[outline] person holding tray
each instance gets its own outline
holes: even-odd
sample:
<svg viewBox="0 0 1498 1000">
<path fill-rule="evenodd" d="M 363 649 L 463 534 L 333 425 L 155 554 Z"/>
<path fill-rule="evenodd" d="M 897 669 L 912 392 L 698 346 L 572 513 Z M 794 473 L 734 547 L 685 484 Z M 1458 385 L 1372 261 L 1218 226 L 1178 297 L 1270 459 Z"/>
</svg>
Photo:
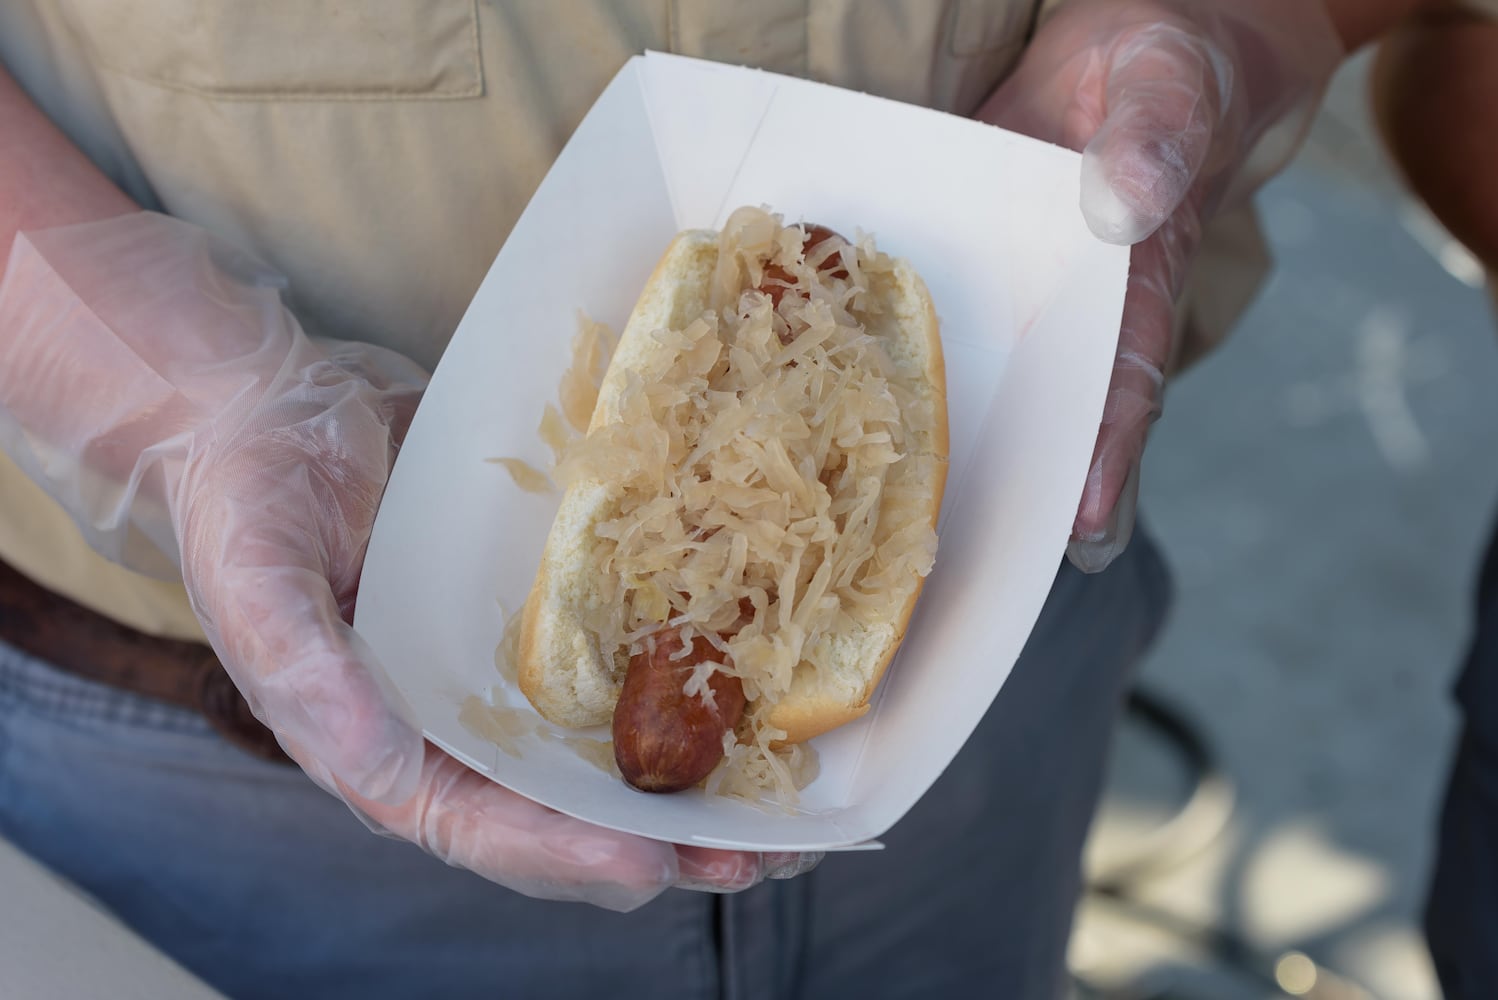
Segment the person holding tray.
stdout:
<svg viewBox="0 0 1498 1000">
<path fill-rule="evenodd" d="M 7 252 L 0 302 L 0 833 L 84 888 L 166 952 L 231 996 L 808 996 L 1057 995 L 1084 843 L 1122 695 L 1168 604 L 1168 579 L 1154 546 L 1133 525 L 1140 456 L 1169 371 L 1220 335 L 1259 277 L 1246 199 L 1290 155 L 1340 58 L 1423 6 L 1420 0 L 988 0 L 845 2 L 324 2 L 17 0 L 0 12 L 0 244 Z M 587 826 L 514 795 L 424 743 L 348 624 L 373 516 L 405 426 L 474 289 L 566 138 L 625 59 L 647 48 L 757 66 L 966 115 L 1084 150 L 1082 211 L 1099 238 L 1136 247 L 1114 376 L 1070 552 L 1022 658 L 968 747 L 874 856 L 768 856 L 672 846 Z"/>
</svg>

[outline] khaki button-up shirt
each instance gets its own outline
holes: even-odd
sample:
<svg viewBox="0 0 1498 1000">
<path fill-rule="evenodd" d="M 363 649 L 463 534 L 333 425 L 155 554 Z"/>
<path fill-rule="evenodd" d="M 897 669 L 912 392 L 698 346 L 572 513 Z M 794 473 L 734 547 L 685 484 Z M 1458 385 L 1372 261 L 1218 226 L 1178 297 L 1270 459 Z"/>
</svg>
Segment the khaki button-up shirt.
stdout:
<svg viewBox="0 0 1498 1000">
<path fill-rule="evenodd" d="M 49 116 L 139 203 L 202 225 L 259 253 L 290 278 L 289 304 L 311 334 L 378 342 L 433 367 L 509 230 L 581 117 L 629 56 L 651 49 L 761 67 L 958 113 L 972 112 L 1014 65 L 1047 0 L 467 0 L 9 0 L 0 7 L 0 59 Z M 67 516 L 0 456 L 0 557 L 51 588 L 146 632 L 191 637 L 200 633 L 179 585 L 147 580 L 93 554 Z"/>
</svg>

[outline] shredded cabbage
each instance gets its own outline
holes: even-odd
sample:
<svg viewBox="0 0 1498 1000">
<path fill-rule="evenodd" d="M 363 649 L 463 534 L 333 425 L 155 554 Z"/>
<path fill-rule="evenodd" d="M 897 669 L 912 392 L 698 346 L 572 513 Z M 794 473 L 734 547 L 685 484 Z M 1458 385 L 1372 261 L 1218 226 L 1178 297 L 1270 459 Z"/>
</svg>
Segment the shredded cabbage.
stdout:
<svg viewBox="0 0 1498 1000">
<path fill-rule="evenodd" d="M 787 806 L 816 770 L 810 747 L 775 747 L 786 734 L 768 725 L 769 710 L 789 688 L 795 670 L 821 635 L 845 630 L 850 619 L 870 623 L 897 617 L 932 564 L 936 544 L 928 505 L 881 503 L 884 497 L 918 498 L 922 487 L 907 455 L 911 427 L 930 429 L 935 421 L 869 328 L 883 301 L 870 291 L 891 282 L 894 262 L 865 238 L 857 246 L 829 240 L 804 253 L 805 232 L 760 209 L 735 211 L 721 235 L 708 309 L 681 328 L 652 331 L 662 350 L 626 379 L 616 418 L 579 439 L 565 430 L 587 428 L 612 337 L 585 323 L 561 391 L 562 411 L 542 418 L 541 433 L 558 457 L 555 473 L 561 485 L 582 481 L 611 483 L 618 506 L 595 530 L 599 601 L 585 611 L 585 623 L 621 673 L 640 644 L 666 625 L 680 626 L 685 650 L 699 634 L 725 654 L 724 663 L 700 665 L 686 681 L 687 694 L 706 692 L 708 675 L 718 669 L 740 678 L 750 706 L 738 733 L 727 740 L 725 761 L 709 779 L 708 790 L 753 799 L 768 791 Z M 790 282 L 778 305 L 760 285 Z"/>
</svg>

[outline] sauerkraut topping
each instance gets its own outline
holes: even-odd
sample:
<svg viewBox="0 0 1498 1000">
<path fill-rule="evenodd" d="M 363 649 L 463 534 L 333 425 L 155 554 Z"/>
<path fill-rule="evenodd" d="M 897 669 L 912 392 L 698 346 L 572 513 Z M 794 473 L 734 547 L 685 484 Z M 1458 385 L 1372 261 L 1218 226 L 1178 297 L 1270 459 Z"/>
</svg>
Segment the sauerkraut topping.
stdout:
<svg viewBox="0 0 1498 1000">
<path fill-rule="evenodd" d="M 516 485 L 525 492 L 536 493 L 548 493 L 553 491 L 553 485 L 545 473 L 521 459 L 509 457 L 487 459 L 490 463 L 498 464 L 505 468 Z"/>
<path fill-rule="evenodd" d="M 762 723 L 755 727 L 752 716 L 744 734 L 724 733 L 724 758 L 703 783 L 707 793 L 757 802 L 769 794 L 773 801 L 789 812 L 797 804 L 799 791 L 807 786 L 819 774 L 819 762 L 815 749 L 808 744 L 777 746 L 776 741 L 785 737 L 785 733 Z"/>
<path fill-rule="evenodd" d="M 538 430 L 538 435 L 553 453 L 553 468 L 563 461 L 568 449 L 588 428 L 615 343 L 615 337 L 607 325 L 593 320 L 580 312 L 578 316 L 578 328 L 571 345 L 572 361 L 557 387 L 559 406 L 547 403 Z M 514 457 L 493 457 L 485 460 L 504 467 L 516 485 L 525 492 L 538 493 L 554 492 L 555 486 L 546 474 L 522 459 Z"/>
<path fill-rule="evenodd" d="M 630 655 L 664 626 L 679 628 L 687 650 L 699 635 L 724 655 L 694 668 L 684 690 L 706 697 L 714 670 L 738 676 L 751 705 L 709 789 L 753 799 L 768 789 L 789 805 L 816 765 L 809 748 L 770 749 L 787 734 L 769 725 L 769 712 L 801 669 L 816 669 L 829 652 L 822 639 L 900 617 L 913 591 L 932 566 L 936 544 L 929 511 L 934 407 L 913 389 L 921 374 L 897 369 L 878 334 L 894 320 L 883 313 L 895 263 L 865 239 L 853 246 L 833 238 L 808 242 L 805 231 L 759 209 L 742 208 L 731 216 L 721 235 L 708 309 L 681 327 L 651 333 L 664 350 L 651 353 L 643 367 L 629 372 L 611 420 L 577 440 L 565 428 L 586 429 L 607 352 L 605 336 L 585 330 L 578 342 L 578 362 L 563 385 L 561 413 L 548 412 L 540 431 L 558 455 L 557 481 L 607 483 L 617 504 L 596 528 L 597 601 L 585 611 L 585 623 L 622 677 Z"/>
</svg>

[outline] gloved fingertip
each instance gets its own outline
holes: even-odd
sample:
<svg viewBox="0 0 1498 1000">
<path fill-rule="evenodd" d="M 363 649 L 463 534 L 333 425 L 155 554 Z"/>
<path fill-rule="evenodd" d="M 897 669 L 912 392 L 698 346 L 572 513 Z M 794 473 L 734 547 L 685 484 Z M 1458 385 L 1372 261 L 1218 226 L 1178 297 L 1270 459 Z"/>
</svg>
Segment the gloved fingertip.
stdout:
<svg viewBox="0 0 1498 1000">
<path fill-rule="evenodd" d="M 1066 552 L 1068 561 L 1078 570 L 1087 574 L 1099 573 L 1107 569 L 1126 547 L 1126 543 L 1121 544 L 1116 537 L 1106 535 L 1096 539 L 1073 539 L 1068 545 Z"/>
<path fill-rule="evenodd" d="M 1130 466 L 1120 494 L 1104 517 L 1085 518 L 1081 511 L 1074 523 L 1073 534 L 1067 548 L 1067 559 L 1081 572 L 1091 574 L 1104 571 L 1124 552 L 1131 540 L 1136 516 L 1140 474 L 1140 463 L 1136 460 Z"/>
<path fill-rule="evenodd" d="M 732 893 L 742 891 L 755 885 L 765 877 L 765 870 L 760 855 L 751 852 L 731 851 L 704 851 L 680 850 L 677 886 L 688 890 L 715 893 Z"/>
<path fill-rule="evenodd" d="M 781 880 L 794 878 L 813 870 L 825 858 L 825 852 L 802 852 L 800 853 L 768 853 L 763 856 L 766 879 Z"/>
<path fill-rule="evenodd" d="M 1139 207 L 1126 201 L 1110 182 L 1102 157 L 1090 149 L 1084 153 L 1081 168 L 1081 210 L 1088 227 L 1101 241 L 1118 245 L 1133 245 L 1147 238 L 1163 223 L 1163 219 L 1143 212 Z"/>
</svg>

